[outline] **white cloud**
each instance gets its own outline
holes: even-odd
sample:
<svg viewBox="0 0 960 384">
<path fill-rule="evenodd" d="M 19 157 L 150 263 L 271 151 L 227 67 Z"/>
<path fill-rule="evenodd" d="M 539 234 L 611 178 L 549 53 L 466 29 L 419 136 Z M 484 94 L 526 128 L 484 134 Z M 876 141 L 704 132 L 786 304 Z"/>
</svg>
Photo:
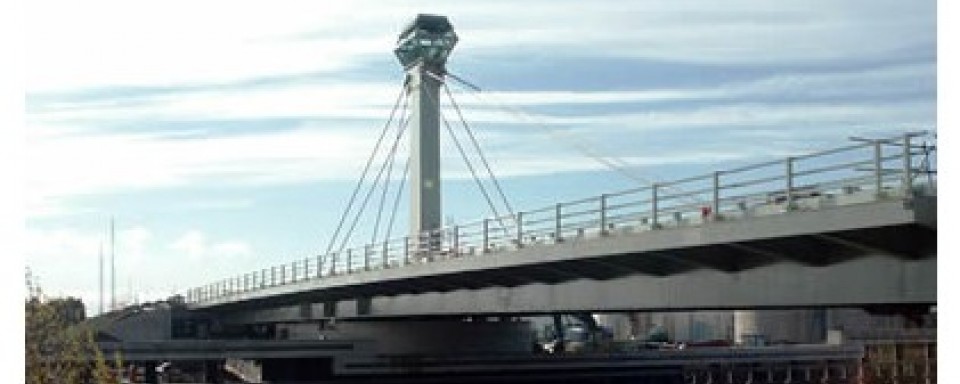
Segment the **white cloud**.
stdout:
<svg viewBox="0 0 960 384">
<path fill-rule="evenodd" d="M 28 137 L 27 162 L 31 166 L 26 178 L 26 189 L 34 198 L 28 208 L 31 212 L 50 213 L 58 204 L 56 200 L 83 195 L 149 188 L 174 187 L 203 182 L 211 183 L 284 182 L 336 178 L 353 178 L 353 165 L 368 152 L 373 143 L 362 134 L 301 129 L 290 131 L 220 137 L 183 139 L 162 137 L 152 134 L 47 135 L 43 138 Z M 56 128 L 37 128 L 41 131 Z"/>
<path fill-rule="evenodd" d="M 28 211 L 33 217 L 54 215 L 78 209 L 61 201 L 79 195 L 154 188 L 171 188 L 202 183 L 269 184 L 324 180 L 353 180 L 372 146 L 375 131 L 388 112 L 383 102 L 393 100 L 397 90 L 387 85 L 367 84 L 354 87 L 345 85 L 321 88 L 303 85 L 266 88 L 241 94 L 208 91 L 163 97 L 135 107 L 86 108 L 82 105 L 62 106 L 70 118 L 52 112 L 38 113 L 38 120 L 51 119 L 50 125 L 32 121 L 27 137 L 27 162 L 31 164 L 27 179 Z M 493 148 L 493 158 L 508 159 L 511 151 L 525 152 L 526 140 L 516 134 L 532 131 L 488 130 L 498 124 L 522 124 L 549 129 L 552 133 L 538 131 L 537 142 L 548 141 L 552 135 L 584 135 L 600 141 L 603 137 L 656 130 L 684 130 L 707 127 L 727 128 L 749 126 L 784 130 L 788 125 L 817 131 L 842 126 L 868 130 L 931 129 L 935 108 L 929 101 L 915 100 L 879 102 L 862 101 L 769 103 L 756 101 L 785 96 L 831 98 L 846 94 L 849 99 L 922 90 L 933 75 L 931 65 L 903 65 L 872 70 L 809 74 L 785 74 L 752 81 L 697 88 L 626 91 L 562 92 L 550 91 L 504 92 L 478 97 L 459 95 L 467 119 L 482 135 L 484 148 Z M 173 119 L 202 119 L 215 116 L 243 118 L 248 117 L 306 116 L 318 118 L 318 122 L 296 129 L 221 136 L 175 137 L 158 133 L 88 133 L 97 123 L 156 116 Z M 561 116 L 535 112 L 538 107 L 560 104 L 597 105 L 611 103 L 642 103 L 604 114 Z M 715 100 L 708 106 L 671 105 L 664 109 L 650 101 Z M 514 167 L 533 169 L 507 160 L 498 162 L 498 172 L 512 175 Z M 327 118 L 366 117 L 372 120 L 328 122 L 318 117 L 325 114 Z M 448 107 L 443 114 L 454 121 L 456 113 Z M 80 116 L 101 120 L 70 122 Z M 554 171 L 578 170 L 572 164 Z M 351 97 L 338 97 L 341 92 Z"/>
<path fill-rule="evenodd" d="M 211 242 L 204 233 L 198 230 L 191 230 L 179 237 L 169 245 L 169 249 L 183 254 L 192 259 L 202 259 L 206 260 L 210 257 L 218 258 L 248 255 L 252 252 L 250 245 L 242 241 L 229 240 L 229 241 Z"/>
<path fill-rule="evenodd" d="M 362 121 L 379 122 L 385 119 L 399 89 L 399 84 L 357 83 L 341 83 L 321 85 L 306 84 L 265 87 L 243 91 L 190 91 L 147 97 L 132 105 L 98 101 L 85 101 L 52 103 L 27 116 L 32 124 L 51 124 L 76 128 L 100 122 L 161 119 L 180 120 L 299 118 L 334 119 L 358 119 Z M 909 64 L 865 70 L 816 73 L 788 73 L 747 81 L 697 87 L 607 91 L 493 91 L 481 93 L 456 92 L 454 96 L 471 122 L 498 123 L 529 123 L 516 109 L 556 105 L 582 106 L 625 103 L 640 104 L 689 101 L 764 100 L 774 97 L 816 98 L 856 97 L 868 98 L 927 90 L 935 86 L 935 64 Z M 581 123 L 578 119 L 529 114 L 541 123 L 562 124 Z M 443 112 L 450 119 L 456 118 L 456 112 L 449 105 Z"/>
<path fill-rule="evenodd" d="M 628 56 L 699 63 L 750 64 L 817 62 L 881 57 L 895 51 L 927 42 L 933 33 L 934 1 L 906 3 L 894 1 L 726 1 L 722 3 L 704 0 L 679 3 L 670 1 L 648 1 L 640 2 L 598 1 L 562 5 L 549 1 L 527 3 L 522 11 L 502 9 L 506 4 L 483 4 L 487 11 L 476 17 L 479 26 L 475 31 L 465 24 L 463 32 L 463 51 L 521 52 L 538 58 L 561 55 Z"/>
<path fill-rule="evenodd" d="M 27 87 L 30 92 L 124 85 L 210 84 L 279 75 L 343 70 L 373 55 L 389 56 L 400 27 L 424 8 L 415 2 L 384 3 L 359 1 L 348 4 L 308 1 L 239 4 L 228 1 L 164 1 L 130 2 L 95 0 L 72 4 L 52 1 L 35 1 L 27 5 Z M 428 11 L 448 15 L 462 38 L 458 55 L 469 61 L 472 56 L 487 53 L 510 53 L 644 57 L 692 62 L 749 63 L 790 63 L 877 57 L 927 42 L 933 31 L 934 2 L 864 1 L 740 1 L 719 3 L 703 0 L 680 4 L 670 1 L 621 2 L 617 1 L 580 2 L 530 1 L 519 8 L 513 2 L 445 3 Z"/>
<path fill-rule="evenodd" d="M 185 234 L 172 243 L 170 247 L 172 250 L 184 253 L 188 256 L 194 258 L 201 256 L 205 253 L 206 249 L 205 240 L 203 234 L 198 231 L 192 231 Z"/>
<path fill-rule="evenodd" d="M 149 1 L 136 4 L 120 1 L 96 1 L 70 4 L 54 1 L 33 2 L 27 8 L 27 88 L 32 91 L 127 85 L 165 85 L 228 82 L 269 75 L 277 75 L 342 69 L 358 57 L 371 52 L 388 52 L 391 42 L 386 31 L 345 36 L 335 39 L 289 41 L 278 38 L 313 30 L 319 26 L 338 22 L 351 8 L 313 2 L 283 4 L 238 4 L 227 1 L 212 1 L 199 4 L 182 1 Z"/>
</svg>

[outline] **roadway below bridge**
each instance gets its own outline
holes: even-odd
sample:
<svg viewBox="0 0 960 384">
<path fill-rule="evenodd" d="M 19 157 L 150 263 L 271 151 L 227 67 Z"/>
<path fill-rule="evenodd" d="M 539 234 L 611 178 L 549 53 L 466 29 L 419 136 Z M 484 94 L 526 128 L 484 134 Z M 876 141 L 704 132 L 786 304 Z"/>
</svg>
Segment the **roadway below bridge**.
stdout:
<svg viewBox="0 0 960 384">
<path fill-rule="evenodd" d="M 871 304 L 936 304 L 936 196 L 921 196 L 908 198 L 894 196 L 809 211 L 799 210 L 754 217 L 706 222 L 699 225 L 642 231 L 616 230 L 594 238 L 571 238 L 552 244 L 532 245 L 509 251 L 457 257 L 436 255 L 434 259 L 397 268 L 378 268 L 356 273 L 328 276 L 243 292 L 191 304 L 193 310 L 223 314 L 222 319 L 240 323 L 307 321 L 324 318 L 382 318 L 441 315 L 502 314 L 528 314 L 585 311 L 593 312 L 851 306 Z"/>
</svg>

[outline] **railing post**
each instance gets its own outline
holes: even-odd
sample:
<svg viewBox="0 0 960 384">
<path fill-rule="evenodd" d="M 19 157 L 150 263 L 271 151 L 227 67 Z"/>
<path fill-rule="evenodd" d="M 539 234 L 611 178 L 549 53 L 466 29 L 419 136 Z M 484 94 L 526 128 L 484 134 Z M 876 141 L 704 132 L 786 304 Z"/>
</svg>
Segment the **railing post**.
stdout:
<svg viewBox="0 0 960 384">
<path fill-rule="evenodd" d="M 294 261 L 295 262 L 291 262 L 291 279 L 290 277 L 291 282 L 295 282 L 297 281 L 298 269 L 297 263 Z"/>
<path fill-rule="evenodd" d="M 562 204 L 557 202 L 555 212 L 555 242 L 563 242 L 562 231 Z"/>
<path fill-rule="evenodd" d="M 906 198 L 912 197 L 912 166 L 911 161 L 912 159 L 911 138 L 910 134 L 905 134 L 903 138 L 903 174 L 902 179 L 904 194 Z"/>
<path fill-rule="evenodd" d="M 523 231 L 522 212 L 516 212 L 516 220 L 517 232 L 516 234 L 517 248 L 521 248 L 523 245 Z"/>
<path fill-rule="evenodd" d="M 720 205 L 720 171 L 715 171 L 713 174 L 713 187 L 712 208 L 712 214 L 717 218 L 719 217 Z"/>
<path fill-rule="evenodd" d="M 600 210 L 599 208 L 600 215 L 600 235 L 604 236 L 608 234 L 607 229 L 607 214 L 606 210 L 607 204 L 607 194 L 600 194 Z"/>
<path fill-rule="evenodd" d="M 410 240 L 411 240 L 409 236 L 405 236 L 403 242 L 403 265 L 407 265 L 409 262 L 409 256 Z"/>
<path fill-rule="evenodd" d="M 322 263 L 324 256 L 320 255 L 319 254 L 316 258 L 316 278 L 320 278 L 324 275 L 322 275 L 323 267 L 323 263 Z"/>
<path fill-rule="evenodd" d="M 286 284 L 287 275 L 286 270 L 286 265 L 281 263 L 280 268 L 280 285 L 282 285 Z"/>
<path fill-rule="evenodd" d="M 276 286 L 277 284 L 277 278 L 276 267 L 271 265 L 270 270 L 270 276 L 271 274 L 270 281 L 270 286 Z"/>
<path fill-rule="evenodd" d="M 657 229 L 659 225 L 658 218 L 658 184 L 654 182 L 651 186 L 651 212 L 652 228 Z"/>
<path fill-rule="evenodd" d="M 365 270 L 369 270 L 372 248 L 369 244 L 365 244 L 363 250 L 364 250 L 363 269 Z"/>
<path fill-rule="evenodd" d="M 878 198 L 882 197 L 883 168 L 882 159 L 882 142 L 878 140 L 874 142 L 874 165 L 875 197 Z"/>
<path fill-rule="evenodd" d="M 454 224 L 453 229 L 453 247 L 452 252 L 453 256 L 458 256 L 459 254 L 459 226 Z"/>
<path fill-rule="evenodd" d="M 489 249 L 489 218 L 484 218 L 482 222 L 482 253 L 488 253 Z"/>
<path fill-rule="evenodd" d="M 347 248 L 346 253 L 346 273 L 351 273 L 352 271 L 352 250 Z"/>
<path fill-rule="evenodd" d="M 384 240 L 383 244 L 381 257 L 382 265 L 383 268 L 386 269 L 389 263 L 389 240 Z"/>
<path fill-rule="evenodd" d="M 788 157 L 785 162 L 786 190 L 785 194 L 786 200 L 786 209 L 788 210 L 792 209 L 793 205 L 793 192 L 792 194 L 793 186 L 793 167 L 794 157 Z"/>
</svg>

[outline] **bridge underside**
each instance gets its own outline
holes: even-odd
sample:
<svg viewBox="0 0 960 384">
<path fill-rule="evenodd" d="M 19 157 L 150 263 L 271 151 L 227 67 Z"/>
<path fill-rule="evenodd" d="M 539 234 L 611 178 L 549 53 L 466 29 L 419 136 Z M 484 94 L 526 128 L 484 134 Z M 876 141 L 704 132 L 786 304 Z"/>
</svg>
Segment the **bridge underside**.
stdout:
<svg viewBox="0 0 960 384">
<path fill-rule="evenodd" d="M 665 229 L 640 233 L 612 234 L 603 238 L 524 248 L 510 253 L 459 258 L 350 275 L 329 277 L 251 292 L 227 301 L 208 303 L 194 308 L 226 314 L 222 319 L 240 323 L 303 321 L 322 318 L 395 317 L 450 315 L 532 314 L 565 311 L 646 311 L 936 303 L 936 198 L 920 198 L 908 204 L 897 199 L 809 212 L 794 212 L 746 220 L 713 222 L 697 227 Z"/>
</svg>

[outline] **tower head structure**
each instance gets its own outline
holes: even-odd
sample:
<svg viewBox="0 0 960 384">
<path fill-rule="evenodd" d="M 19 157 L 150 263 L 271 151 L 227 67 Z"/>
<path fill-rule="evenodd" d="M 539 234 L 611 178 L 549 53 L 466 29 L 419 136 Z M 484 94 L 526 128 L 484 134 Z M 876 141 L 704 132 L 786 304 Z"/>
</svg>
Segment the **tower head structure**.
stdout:
<svg viewBox="0 0 960 384">
<path fill-rule="evenodd" d="M 412 109 L 408 127 L 411 131 L 410 162 L 411 213 L 410 228 L 417 249 L 434 249 L 438 244 L 439 236 L 422 234 L 442 227 L 442 208 L 440 174 L 440 144 L 439 140 L 440 118 L 439 90 L 443 83 L 446 61 L 458 39 L 449 20 L 444 16 L 420 14 L 401 31 L 395 53 L 407 75 L 405 85 Z"/>
<path fill-rule="evenodd" d="M 447 58 L 456 44 L 458 39 L 449 20 L 444 16 L 423 14 L 419 14 L 404 28 L 399 36 L 395 53 L 403 67 L 408 70 L 412 67 L 419 65 L 423 65 L 439 69 L 443 68 Z"/>
</svg>

